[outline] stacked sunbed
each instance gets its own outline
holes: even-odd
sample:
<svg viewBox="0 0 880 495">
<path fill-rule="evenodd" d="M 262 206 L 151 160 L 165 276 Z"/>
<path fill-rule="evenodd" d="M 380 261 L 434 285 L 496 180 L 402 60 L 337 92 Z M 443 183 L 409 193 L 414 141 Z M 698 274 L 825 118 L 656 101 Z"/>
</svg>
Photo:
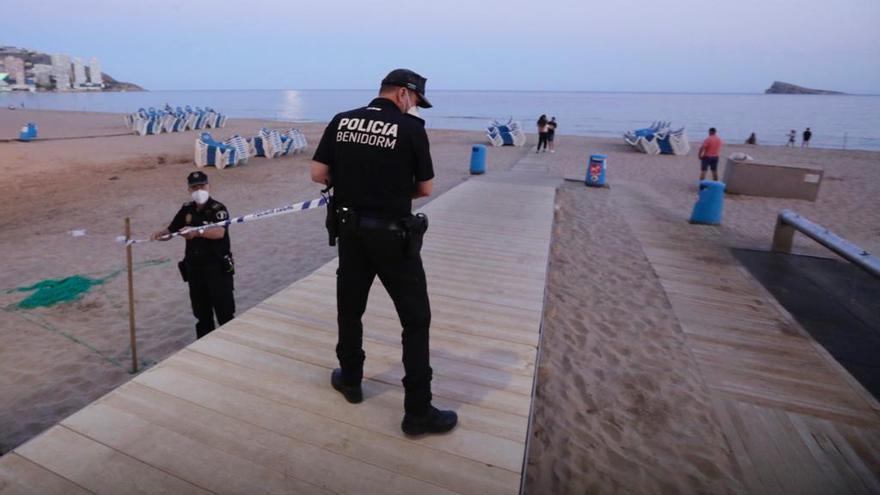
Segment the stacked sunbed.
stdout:
<svg viewBox="0 0 880 495">
<path fill-rule="evenodd" d="M 523 146 L 526 141 L 526 135 L 523 131 L 520 123 L 510 119 L 505 123 L 501 123 L 495 119 L 489 126 L 487 132 L 487 136 L 490 142 L 494 146 Z"/>
<path fill-rule="evenodd" d="M 189 106 L 173 108 L 167 105 L 164 110 L 157 110 L 152 107 L 148 109 L 141 108 L 136 113 L 125 115 L 126 125 L 139 135 L 153 135 L 162 133 L 179 132 L 208 128 L 221 128 L 225 126 L 226 116 L 208 107 L 203 109 L 198 106 L 194 109 Z"/>
<path fill-rule="evenodd" d="M 669 122 L 658 121 L 646 128 L 639 129 L 625 133 L 624 138 L 625 142 L 634 148 L 642 152 L 650 155 L 665 154 L 684 155 L 688 154 L 690 147 L 687 135 L 684 128 L 673 130 Z"/>
<path fill-rule="evenodd" d="M 282 156 L 304 152 L 307 148 L 306 138 L 299 129 L 274 129 L 262 128 L 257 135 L 249 139 L 236 134 L 222 142 L 214 140 L 210 133 L 203 133 L 195 143 L 195 163 L 197 167 L 213 166 L 219 169 L 245 164 L 252 157 L 265 157 L 270 159 Z"/>
</svg>

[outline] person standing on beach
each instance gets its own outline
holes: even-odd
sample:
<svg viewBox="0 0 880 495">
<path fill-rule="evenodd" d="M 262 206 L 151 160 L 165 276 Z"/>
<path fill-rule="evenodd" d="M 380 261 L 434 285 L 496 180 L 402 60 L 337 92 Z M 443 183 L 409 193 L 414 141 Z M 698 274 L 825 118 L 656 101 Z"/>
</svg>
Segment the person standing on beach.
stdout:
<svg viewBox="0 0 880 495">
<path fill-rule="evenodd" d="M 337 308 L 338 336 L 336 351 L 340 366 L 331 372 L 331 385 L 351 403 L 363 401 L 361 386 L 364 362 L 362 316 L 366 308 L 369 291 L 377 274 L 392 299 L 402 326 L 403 361 L 404 413 L 401 429 L 408 435 L 447 432 L 457 425 L 457 414 L 453 411 L 440 410 L 432 405 L 429 336 L 431 314 L 420 250 L 423 235 L 427 228 L 427 218 L 422 214 L 412 215 L 412 199 L 428 196 L 432 193 L 434 172 L 424 121 L 417 116 L 417 107 L 432 108 L 425 95 L 425 78 L 408 69 L 395 69 L 382 80 L 378 96 L 365 107 L 337 114 L 326 128 L 315 152 L 311 168 L 311 180 L 336 190 L 328 210 L 327 226 L 332 246 L 338 235 Z"/>
<path fill-rule="evenodd" d="M 555 138 L 555 133 L 557 126 L 557 121 L 554 115 L 547 124 L 547 140 L 551 153 L 555 153 L 555 146 L 554 142 Z"/>
<path fill-rule="evenodd" d="M 542 144 L 546 153 L 547 145 L 548 121 L 546 115 L 542 114 L 537 121 L 538 135 L 539 138 L 538 143 L 536 150 L 536 153 L 540 153 Z"/>
<path fill-rule="evenodd" d="M 701 161 L 701 168 L 700 181 L 705 180 L 707 169 L 711 169 L 714 182 L 718 180 L 717 166 L 719 161 L 720 151 L 723 143 L 717 135 L 715 127 L 709 129 L 709 134 L 700 147 L 698 155 Z"/>
<path fill-rule="evenodd" d="M 796 132 L 793 128 L 789 133 L 788 136 L 788 140 L 786 146 L 787 147 L 795 147 L 796 141 Z"/>
<path fill-rule="evenodd" d="M 180 271 L 184 281 L 188 283 L 193 314 L 197 318 L 196 329 L 197 338 L 201 338 L 215 329 L 214 314 L 220 326 L 233 319 L 235 311 L 233 287 L 234 264 L 231 252 L 228 227 L 213 227 L 202 230 L 191 230 L 180 235 L 186 240 L 185 257 L 179 264 Z M 189 173 L 187 181 L 192 200 L 184 203 L 167 228 L 153 233 L 151 239 L 155 241 L 166 241 L 171 239 L 170 234 L 177 232 L 186 227 L 197 227 L 227 220 L 230 216 L 225 206 L 211 197 L 207 175 L 200 171 Z"/>
<path fill-rule="evenodd" d="M 802 134 L 802 147 L 809 147 L 809 144 L 812 136 L 812 132 L 808 126 L 805 131 Z"/>
</svg>

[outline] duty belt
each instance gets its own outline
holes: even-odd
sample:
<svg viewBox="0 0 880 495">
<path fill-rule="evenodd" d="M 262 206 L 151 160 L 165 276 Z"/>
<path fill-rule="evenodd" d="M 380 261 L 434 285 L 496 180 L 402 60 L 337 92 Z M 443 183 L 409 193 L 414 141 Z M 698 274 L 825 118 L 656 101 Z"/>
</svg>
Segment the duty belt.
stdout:
<svg viewBox="0 0 880 495">
<path fill-rule="evenodd" d="M 368 217 L 360 217 L 359 222 L 359 226 L 363 228 L 381 230 L 399 231 L 403 230 L 399 222 L 400 221 Z"/>
</svg>

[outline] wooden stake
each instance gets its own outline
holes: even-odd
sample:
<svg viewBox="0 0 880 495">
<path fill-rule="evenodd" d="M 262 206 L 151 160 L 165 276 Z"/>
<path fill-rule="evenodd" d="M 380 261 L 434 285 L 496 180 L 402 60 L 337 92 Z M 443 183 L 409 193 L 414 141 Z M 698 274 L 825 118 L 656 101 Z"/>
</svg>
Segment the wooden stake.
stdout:
<svg viewBox="0 0 880 495">
<path fill-rule="evenodd" d="M 132 359 L 132 373 L 137 373 L 138 368 L 135 326 L 134 292 L 133 283 L 133 272 L 132 249 L 132 245 L 127 243 L 126 248 L 127 267 L 128 289 L 129 312 L 130 339 Z M 125 217 L 125 236 L 127 242 L 131 239 L 131 230 L 130 217 Z"/>
</svg>

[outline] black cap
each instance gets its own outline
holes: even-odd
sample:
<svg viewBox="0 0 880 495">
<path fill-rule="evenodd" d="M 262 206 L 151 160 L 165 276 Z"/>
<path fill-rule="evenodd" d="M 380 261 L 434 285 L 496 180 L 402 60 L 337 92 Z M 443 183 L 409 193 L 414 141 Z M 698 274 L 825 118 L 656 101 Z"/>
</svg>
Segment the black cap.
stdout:
<svg viewBox="0 0 880 495">
<path fill-rule="evenodd" d="M 197 185 L 208 184 L 208 179 L 207 175 L 203 172 L 199 171 L 191 172 L 187 177 L 187 182 L 190 187 Z"/>
<path fill-rule="evenodd" d="M 419 97 L 419 100 L 416 105 L 423 108 L 431 108 L 432 105 L 425 96 L 425 88 L 427 79 L 416 73 L 407 69 L 395 69 L 389 73 L 381 82 L 382 85 L 393 85 L 407 88 L 417 93 Z"/>
</svg>

